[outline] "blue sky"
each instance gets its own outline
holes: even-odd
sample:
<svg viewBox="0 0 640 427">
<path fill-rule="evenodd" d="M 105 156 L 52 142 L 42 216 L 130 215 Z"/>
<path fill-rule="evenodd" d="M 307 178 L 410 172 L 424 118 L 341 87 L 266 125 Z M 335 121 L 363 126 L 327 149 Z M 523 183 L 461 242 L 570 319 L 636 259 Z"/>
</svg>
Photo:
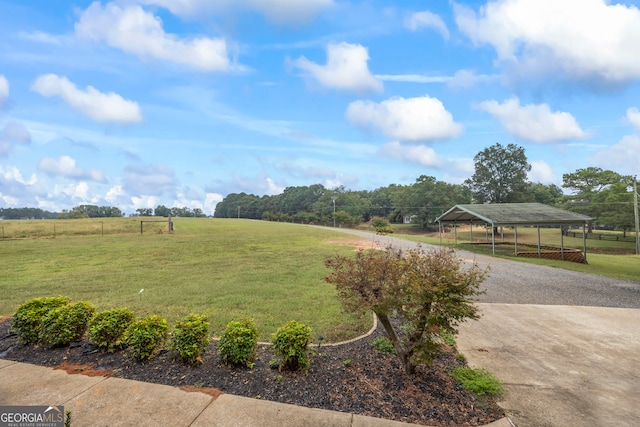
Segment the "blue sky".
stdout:
<svg viewBox="0 0 640 427">
<path fill-rule="evenodd" d="M 473 155 L 496 142 L 522 145 L 532 165 L 531 181 L 562 185 L 562 174 L 593 166 L 633 175 L 640 173 L 640 16 L 639 1 L 571 0 L 421 1 L 346 0 L 120 0 L 97 2 L 56 0 L 0 1 L 0 207 L 38 207 L 55 212 L 82 204 L 117 206 L 126 213 L 158 205 L 199 208 L 210 215 L 221 198 L 232 192 L 275 195 L 287 187 L 320 183 L 331 189 L 340 185 L 353 190 L 369 190 L 394 184 L 409 184 L 422 174 L 452 183 L 461 183 L 473 173 Z"/>
</svg>

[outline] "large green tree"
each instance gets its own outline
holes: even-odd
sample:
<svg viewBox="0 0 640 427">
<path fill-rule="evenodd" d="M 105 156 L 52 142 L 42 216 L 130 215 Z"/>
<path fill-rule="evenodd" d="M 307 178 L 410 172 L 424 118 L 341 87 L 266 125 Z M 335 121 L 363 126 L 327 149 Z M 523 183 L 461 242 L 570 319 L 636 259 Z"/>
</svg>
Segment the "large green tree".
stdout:
<svg viewBox="0 0 640 427">
<path fill-rule="evenodd" d="M 475 171 L 472 177 L 466 180 L 465 183 L 471 191 L 474 201 L 478 203 L 507 203 L 522 202 L 527 199 L 526 193 L 528 182 L 527 173 L 532 169 L 528 161 L 523 147 L 510 143 L 506 147 L 498 143 L 477 153 L 474 159 Z"/>
<path fill-rule="evenodd" d="M 563 187 L 569 189 L 573 194 L 567 197 L 563 206 L 567 209 L 591 216 L 600 224 L 613 226 L 620 229 L 627 230 L 633 227 L 633 194 L 630 187 L 633 181 L 633 177 L 622 175 L 612 170 L 606 170 L 596 167 L 579 169 L 572 173 L 563 174 Z M 592 223 L 589 223 L 589 232 L 592 232 Z"/>
<path fill-rule="evenodd" d="M 563 192 L 561 188 L 554 184 L 547 185 L 540 183 L 529 183 L 526 189 L 526 202 L 534 202 L 549 205 L 555 205 L 562 201 L 563 196 Z"/>
<path fill-rule="evenodd" d="M 416 182 L 408 188 L 404 194 L 405 198 L 404 205 L 408 214 L 414 216 L 414 222 L 419 223 L 423 229 L 433 225 L 436 218 L 451 207 L 457 204 L 471 203 L 471 194 L 464 186 L 438 181 L 435 177 L 422 175 L 416 179 Z"/>
</svg>

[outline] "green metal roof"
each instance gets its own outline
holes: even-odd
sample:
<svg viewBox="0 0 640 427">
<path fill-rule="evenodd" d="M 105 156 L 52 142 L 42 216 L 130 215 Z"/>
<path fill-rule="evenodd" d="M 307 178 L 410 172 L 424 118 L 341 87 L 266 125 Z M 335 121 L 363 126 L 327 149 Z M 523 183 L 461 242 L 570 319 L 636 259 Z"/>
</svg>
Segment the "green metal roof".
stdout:
<svg viewBox="0 0 640 427">
<path fill-rule="evenodd" d="M 461 204 L 453 207 L 436 219 L 436 222 L 445 223 L 487 223 L 496 226 L 525 225 L 565 225 L 584 224 L 593 219 L 587 216 L 538 203 L 506 203 L 504 204 Z"/>
</svg>

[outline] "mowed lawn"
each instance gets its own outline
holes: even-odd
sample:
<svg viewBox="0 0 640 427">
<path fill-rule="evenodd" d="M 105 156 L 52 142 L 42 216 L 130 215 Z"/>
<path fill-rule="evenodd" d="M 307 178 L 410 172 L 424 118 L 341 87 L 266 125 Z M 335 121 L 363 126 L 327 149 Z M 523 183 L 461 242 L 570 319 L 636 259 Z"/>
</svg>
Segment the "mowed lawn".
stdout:
<svg viewBox="0 0 640 427">
<path fill-rule="evenodd" d="M 327 230 L 291 224 L 244 220 L 196 218 L 175 218 L 175 233 L 159 233 L 163 225 L 152 226 L 142 235 L 132 232 L 119 234 L 65 235 L 56 237 L 0 241 L 3 266 L 0 272 L 0 315 L 12 315 L 21 303 L 35 297 L 65 295 L 73 299 L 90 301 L 102 309 L 125 306 L 134 310 L 138 316 L 156 314 L 166 317 L 172 323 L 188 313 L 206 314 L 211 322 L 213 335 L 220 336 L 227 322 L 244 318 L 254 318 L 258 326 L 261 340 L 269 340 L 271 333 L 290 320 L 296 320 L 312 326 L 314 338 L 321 335 L 329 342 L 355 336 L 371 327 L 371 313 L 348 315 L 343 312 L 333 286 L 322 281 L 328 271 L 324 265 L 325 260 L 337 254 L 352 254 L 355 247 L 351 236 Z M 110 230 L 115 221 L 131 222 L 131 218 L 110 220 Z M 62 223 L 68 229 L 73 229 L 73 220 L 68 220 Z M 85 227 L 88 220 L 78 221 L 78 227 Z"/>
</svg>

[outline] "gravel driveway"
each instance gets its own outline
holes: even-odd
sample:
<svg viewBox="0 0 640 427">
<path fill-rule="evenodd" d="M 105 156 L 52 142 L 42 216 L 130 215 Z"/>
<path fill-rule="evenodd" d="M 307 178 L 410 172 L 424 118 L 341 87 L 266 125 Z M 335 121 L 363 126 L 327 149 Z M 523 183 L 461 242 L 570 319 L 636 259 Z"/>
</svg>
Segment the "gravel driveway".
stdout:
<svg viewBox="0 0 640 427">
<path fill-rule="evenodd" d="M 467 261 L 476 260 L 481 267 L 491 266 L 489 277 L 483 284 L 487 292 L 479 298 L 479 302 L 488 303 L 589 306 L 598 307 L 640 308 L 640 281 L 630 281 L 514 261 L 458 250 L 458 255 Z M 366 232 L 346 229 L 335 229 L 338 231 L 359 236 L 379 243 L 381 247 L 392 246 L 399 249 L 415 249 L 418 244 L 395 236 L 381 236 Z M 438 247 L 428 244 L 421 244 L 425 249 Z"/>
</svg>

